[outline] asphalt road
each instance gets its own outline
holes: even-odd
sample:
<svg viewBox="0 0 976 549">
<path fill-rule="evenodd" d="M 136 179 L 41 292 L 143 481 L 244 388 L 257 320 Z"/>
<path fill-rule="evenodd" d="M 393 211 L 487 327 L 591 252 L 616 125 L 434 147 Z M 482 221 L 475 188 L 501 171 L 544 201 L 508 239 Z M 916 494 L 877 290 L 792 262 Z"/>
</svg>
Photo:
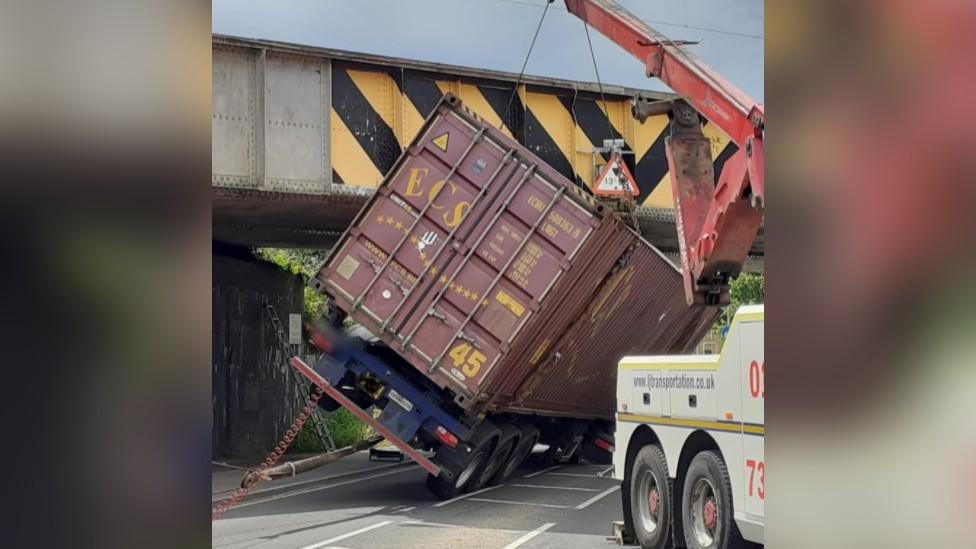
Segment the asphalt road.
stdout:
<svg viewBox="0 0 976 549">
<path fill-rule="evenodd" d="M 617 546 L 607 539 L 612 521 L 621 519 L 619 482 L 610 478 L 599 478 L 595 475 L 608 466 L 570 465 L 547 467 L 531 461 L 505 484 L 465 495 L 454 500 L 440 501 L 424 488 L 425 472 L 413 464 L 370 472 L 245 502 L 212 525 L 212 546 L 223 548 L 286 548 L 319 549 L 413 548 L 435 549 L 488 548 L 498 549 L 569 548 L 609 548 Z"/>
</svg>

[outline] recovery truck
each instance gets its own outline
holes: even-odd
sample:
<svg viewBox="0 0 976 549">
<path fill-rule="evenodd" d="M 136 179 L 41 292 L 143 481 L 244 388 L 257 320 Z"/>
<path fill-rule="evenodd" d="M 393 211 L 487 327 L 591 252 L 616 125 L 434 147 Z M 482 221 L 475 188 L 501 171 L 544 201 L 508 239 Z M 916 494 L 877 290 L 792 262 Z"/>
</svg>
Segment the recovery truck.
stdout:
<svg viewBox="0 0 976 549">
<path fill-rule="evenodd" d="M 681 47 L 607 0 L 565 0 L 568 10 L 645 62 L 648 75 L 662 78 L 682 99 L 654 103 L 635 97 L 632 113 L 638 118 L 668 113 L 672 128 L 666 147 L 674 198 L 681 259 L 680 270 L 609 209 L 504 133 L 484 123 L 449 94 L 443 98 L 309 284 L 329 298 L 330 312 L 310 339 L 325 354 L 312 366 L 295 357 L 291 363 L 326 393 L 321 406 L 348 409 L 429 472 L 427 487 L 443 499 L 507 479 L 539 442 L 549 445 L 551 460 L 582 456 L 592 461 L 608 461 L 613 450 L 617 361 L 626 354 L 668 354 L 689 352 L 714 322 L 720 305 L 728 303 L 728 283 L 740 270 L 761 223 L 763 203 L 763 110 Z M 709 143 L 700 127 L 707 120 L 716 124 L 741 147 L 726 163 L 716 185 Z M 351 337 L 342 327 L 353 321 L 375 337 Z"/>
<path fill-rule="evenodd" d="M 729 549 L 764 543 L 765 464 L 764 459 L 764 307 L 752 306 L 737 310 L 720 356 L 627 356 L 619 362 L 614 463 L 614 475 L 622 481 L 623 540 L 635 539 L 645 549 L 673 547 Z M 673 192 L 686 299 L 689 304 L 728 303 L 728 281 L 739 272 L 761 224 L 764 206 L 764 108 L 682 47 L 609 0 L 566 0 L 567 9 L 644 63 L 647 75 L 662 79 L 681 99 L 648 103 L 635 98 L 633 113 L 638 118 L 667 112 L 671 120 L 666 149 Z M 708 144 L 701 130 L 706 121 L 719 127 L 738 147 L 715 181 Z"/>
<path fill-rule="evenodd" d="M 643 548 L 687 547 L 725 549 L 743 547 L 743 541 L 763 543 L 765 485 L 764 430 L 765 367 L 764 362 L 764 307 L 742 306 L 735 315 L 720 355 L 676 356 L 628 356 L 620 361 L 618 374 L 616 436 L 619 445 L 614 455 L 615 476 L 622 481 L 625 539 L 633 535 Z"/>
</svg>

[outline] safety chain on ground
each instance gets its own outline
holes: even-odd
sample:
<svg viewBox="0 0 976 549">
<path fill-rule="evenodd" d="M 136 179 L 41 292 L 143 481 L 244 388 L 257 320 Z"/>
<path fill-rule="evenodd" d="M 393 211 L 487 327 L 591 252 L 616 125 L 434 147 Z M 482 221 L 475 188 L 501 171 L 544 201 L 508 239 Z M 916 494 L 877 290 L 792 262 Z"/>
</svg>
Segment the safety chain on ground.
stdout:
<svg viewBox="0 0 976 549">
<path fill-rule="evenodd" d="M 230 496 L 221 502 L 212 509 L 212 521 L 219 519 L 222 515 L 238 504 L 253 488 L 262 476 L 262 473 L 277 463 L 296 437 L 301 431 L 303 426 L 318 406 L 318 402 L 324 393 L 320 387 L 313 385 L 313 390 L 304 407 L 273 451 L 265 459 L 254 475 L 249 475 L 243 485 Z"/>
</svg>

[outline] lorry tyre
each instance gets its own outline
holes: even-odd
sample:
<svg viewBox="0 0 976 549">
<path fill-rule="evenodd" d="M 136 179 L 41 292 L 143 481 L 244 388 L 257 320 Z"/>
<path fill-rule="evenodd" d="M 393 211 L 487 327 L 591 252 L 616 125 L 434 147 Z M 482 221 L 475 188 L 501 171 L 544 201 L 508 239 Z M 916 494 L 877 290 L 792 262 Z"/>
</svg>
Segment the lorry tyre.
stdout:
<svg viewBox="0 0 976 549">
<path fill-rule="evenodd" d="M 695 456 L 689 466 L 684 482 L 682 502 L 682 518 L 686 543 L 689 549 L 743 549 L 748 546 L 743 540 L 734 519 L 731 483 L 726 465 L 717 451 L 704 451 Z"/>
<path fill-rule="evenodd" d="M 518 424 L 520 435 L 517 443 L 509 455 L 505 462 L 488 482 L 489 485 L 496 485 L 503 482 L 512 476 L 530 454 L 540 437 L 540 433 L 538 429 L 525 421 Z"/>
<path fill-rule="evenodd" d="M 500 431 L 488 421 L 484 421 L 478 428 L 476 433 L 466 445 L 471 451 L 467 451 L 460 445 L 454 450 L 443 448 L 438 453 L 445 451 L 450 452 L 452 459 L 443 461 L 460 463 L 451 480 L 447 480 L 440 476 L 428 475 L 426 483 L 427 488 L 442 500 L 452 499 L 463 493 L 482 472 L 493 450 Z M 435 455 L 434 462 L 440 462 Z"/>
<path fill-rule="evenodd" d="M 642 549 L 663 549 L 671 546 L 672 502 L 672 488 L 669 478 L 665 455 L 660 446 L 653 444 L 642 447 L 635 457 L 632 468 L 627 478 L 629 499 L 625 502 L 632 517 L 634 534 Z"/>
<path fill-rule="evenodd" d="M 521 433 L 519 429 L 513 424 L 509 422 L 505 422 L 498 425 L 501 433 L 492 455 L 480 475 L 469 484 L 467 490 L 472 491 L 477 490 L 487 485 L 492 478 L 499 472 L 506 463 L 518 441 Z"/>
</svg>

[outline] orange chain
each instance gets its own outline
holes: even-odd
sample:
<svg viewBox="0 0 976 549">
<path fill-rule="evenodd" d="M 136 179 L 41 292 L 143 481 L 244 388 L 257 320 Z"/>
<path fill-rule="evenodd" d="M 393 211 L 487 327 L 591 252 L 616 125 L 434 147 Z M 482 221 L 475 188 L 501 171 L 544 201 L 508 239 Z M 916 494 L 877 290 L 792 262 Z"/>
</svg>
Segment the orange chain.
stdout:
<svg viewBox="0 0 976 549">
<path fill-rule="evenodd" d="M 260 479 L 262 473 L 276 464 L 300 432 L 303 426 L 317 407 L 320 399 L 324 393 L 320 387 L 313 385 L 313 391 L 302 410 L 275 448 L 265 459 L 255 474 L 248 475 L 247 481 L 230 496 L 215 506 L 212 510 L 212 521 L 219 519 L 222 515 L 238 504 L 250 492 Z"/>
</svg>

